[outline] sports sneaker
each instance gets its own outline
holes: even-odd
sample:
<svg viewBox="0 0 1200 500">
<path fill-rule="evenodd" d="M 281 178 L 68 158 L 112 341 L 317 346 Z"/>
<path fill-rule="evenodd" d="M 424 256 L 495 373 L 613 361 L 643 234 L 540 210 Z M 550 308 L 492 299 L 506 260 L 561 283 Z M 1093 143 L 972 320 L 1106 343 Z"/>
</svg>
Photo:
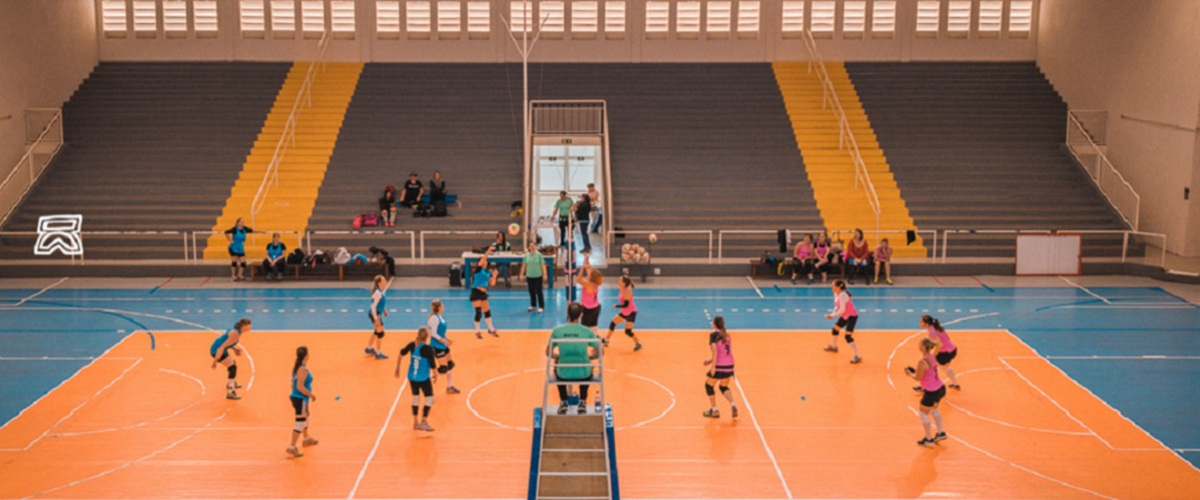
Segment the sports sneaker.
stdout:
<svg viewBox="0 0 1200 500">
<path fill-rule="evenodd" d="M 242 397 L 235 392 L 231 391 L 226 394 L 226 399 L 231 400 L 240 400 L 241 398 Z"/>
<path fill-rule="evenodd" d="M 568 405 L 564 400 L 559 406 L 557 413 L 559 415 L 566 415 L 569 409 Z"/>
<path fill-rule="evenodd" d="M 790 281 L 792 285 L 796 285 L 797 284 L 796 277 L 794 276 L 790 278 Z"/>
<path fill-rule="evenodd" d="M 316 439 L 309 437 L 310 438 L 305 438 L 302 443 L 302 446 L 313 446 L 319 444 L 319 441 Z"/>
<path fill-rule="evenodd" d="M 458 388 L 451 386 L 446 389 L 447 394 L 460 394 L 461 392 Z"/>
<path fill-rule="evenodd" d="M 928 438 L 924 438 L 919 441 L 916 443 L 920 446 L 925 446 L 923 447 L 931 446 L 937 442 L 933 439 Z"/>
<path fill-rule="evenodd" d="M 891 278 L 887 278 L 886 281 L 887 284 L 890 285 L 894 285 L 894 284 Z"/>
<path fill-rule="evenodd" d="M 642 344 L 638 343 L 637 343 L 634 348 L 633 351 L 639 351 L 643 348 Z"/>
<path fill-rule="evenodd" d="M 709 418 L 720 418 L 719 409 L 711 408 L 703 412 L 702 416 Z"/>
<path fill-rule="evenodd" d="M 372 355 L 376 354 L 375 349 L 371 347 L 367 347 L 364 349 L 364 353 L 368 355 Z"/>
<path fill-rule="evenodd" d="M 731 406 L 731 418 L 737 418 L 739 414 L 738 409 L 736 406 Z"/>
<path fill-rule="evenodd" d="M 416 422 L 414 422 L 413 426 L 413 430 L 422 430 L 420 423 Z"/>
<path fill-rule="evenodd" d="M 294 458 L 299 458 L 303 456 L 303 454 L 300 450 L 293 446 L 287 448 L 286 452 Z"/>
<path fill-rule="evenodd" d="M 497 330 L 489 330 L 488 333 L 490 335 L 497 338 L 499 337 L 498 332 Z"/>
<path fill-rule="evenodd" d="M 532 312 L 535 308 L 532 306 L 530 306 L 527 310 L 527 312 Z"/>
<path fill-rule="evenodd" d="M 938 432 L 935 436 L 933 440 L 934 443 L 939 442 L 947 439 L 949 437 L 944 433 L 946 432 Z"/>
<path fill-rule="evenodd" d="M 810 285 L 814 284 L 814 279 L 810 277 L 807 281 L 807 284 Z"/>
<path fill-rule="evenodd" d="M 544 313 L 544 309 L 542 308 L 538 308 L 537 311 L 538 314 L 542 314 Z"/>
<path fill-rule="evenodd" d="M 477 339 L 482 339 L 483 337 L 481 332 L 476 330 L 475 335 Z"/>
<path fill-rule="evenodd" d="M 585 415 L 587 411 L 587 406 L 586 402 L 581 402 L 578 404 L 577 409 L 577 413 L 580 415 Z"/>
<path fill-rule="evenodd" d="M 828 345 L 824 347 L 824 351 L 833 353 L 837 353 L 838 351 L 838 347 L 833 345 Z"/>
<path fill-rule="evenodd" d="M 234 384 L 234 389 L 242 389 L 243 387 L 242 385 L 236 382 Z"/>
<path fill-rule="evenodd" d="M 875 285 L 879 283 L 879 280 L 877 276 L 876 279 L 875 277 L 873 281 Z"/>
<path fill-rule="evenodd" d="M 857 356 L 854 357 L 854 358 L 850 360 L 850 364 L 857 364 L 861 363 L 862 359 L 861 357 Z"/>
<path fill-rule="evenodd" d="M 913 390 L 916 392 L 921 393 L 925 390 L 920 386 L 913 386 Z"/>
<path fill-rule="evenodd" d="M 420 430 L 428 432 L 433 432 L 434 428 L 429 425 L 426 421 L 423 421 L 418 424 L 419 426 L 419 430 Z"/>
<path fill-rule="evenodd" d="M 951 384 L 949 384 L 948 387 L 955 390 L 961 390 L 961 388 L 959 384 L 953 383 Z"/>
<path fill-rule="evenodd" d="M 381 352 L 376 352 L 375 355 L 375 359 L 379 360 L 388 359 L 387 355 Z"/>
</svg>

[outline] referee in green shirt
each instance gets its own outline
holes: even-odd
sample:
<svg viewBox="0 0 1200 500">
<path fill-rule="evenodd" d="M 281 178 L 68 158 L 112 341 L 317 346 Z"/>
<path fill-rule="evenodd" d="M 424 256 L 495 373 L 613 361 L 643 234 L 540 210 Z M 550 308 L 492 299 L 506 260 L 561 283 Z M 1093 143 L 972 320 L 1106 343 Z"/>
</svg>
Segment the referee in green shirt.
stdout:
<svg viewBox="0 0 1200 500">
<path fill-rule="evenodd" d="M 557 326 L 552 332 L 551 339 L 593 339 L 597 342 L 582 342 L 551 344 L 547 346 L 547 354 L 553 358 L 560 364 L 588 364 L 599 357 L 600 344 L 598 339 L 590 329 L 579 324 L 584 309 L 578 302 L 570 302 L 567 309 L 569 324 Z M 590 381 L 593 377 L 593 368 L 589 366 L 555 368 L 556 378 L 560 381 Z M 558 411 L 558 415 L 564 415 L 569 411 L 568 396 L 568 386 L 559 384 L 558 389 L 561 402 Z M 577 408 L 578 414 L 586 414 L 589 384 L 579 384 L 580 399 Z"/>
<path fill-rule="evenodd" d="M 531 304 L 527 311 L 532 312 L 536 307 L 538 314 L 544 313 L 545 303 L 543 288 L 543 280 L 547 273 L 547 266 L 543 255 L 538 251 L 536 242 L 531 241 L 528 245 L 526 254 L 523 259 L 521 267 L 520 274 L 527 283 Z"/>
</svg>

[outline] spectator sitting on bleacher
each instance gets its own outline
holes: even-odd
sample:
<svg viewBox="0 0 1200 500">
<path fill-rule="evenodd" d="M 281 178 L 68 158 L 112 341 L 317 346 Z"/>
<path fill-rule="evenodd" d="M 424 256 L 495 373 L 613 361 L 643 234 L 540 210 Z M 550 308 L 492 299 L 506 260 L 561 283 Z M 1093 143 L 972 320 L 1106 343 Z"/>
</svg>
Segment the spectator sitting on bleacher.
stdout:
<svg viewBox="0 0 1200 500">
<path fill-rule="evenodd" d="M 395 226 L 395 214 L 397 201 L 395 195 L 395 187 L 388 184 L 383 195 L 379 200 L 379 206 L 382 224 L 386 226 Z"/>
<path fill-rule="evenodd" d="M 848 275 L 848 280 L 849 284 L 854 284 L 855 276 L 861 272 L 864 280 L 869 284 L 867 277 L 869 267 L 871 260 L 871 252 L 868 244 L 865 240 L 863 233 L 861 229 L 854 229 L 854 236 L 848 246 L 846 253 L 846 263 L 849 267 Z"/>
<path fill-rule="evenodd" d="M 279 233 L 273 233 L 272 238 L 272 242 L 266 246 L 267 256 L 263 261 L 262 266 L 267 280 L 271 279 L 282 280 L 287 265 L 285 256 L 286 252 L 286 245 L 281 242 Z"/>
<path fill-rule="evenodd" d="M 816 257 L 812 234 L 805 234 L 801 242 L 797 243 L 794 250 L 793 259 L 793 271 L 791 277 L 792 284 L 796 284 L 797 276 L 803 274 L 807 274 L 808 284 L 812 284 L 814 279 L 813 274 Z"/>
<path fill-rule="evenodd" d="M 492 252 L 507 252 L 511 251 L 511 246 L 507 241 L 505 232 L 499 230 L 497 233 L 496 240 L 487 248 Z M 509 269 L 509 264 L 500 264 L 498 267 L 498 276 L 504 278 L 507 287 L 511 287 L 511 279 Z"/>
<path fill-rule="evenodd" d="M 815 244 L 815 253 L 816 257 L 815 266 L 815 270 L 821 273 L 822 277 L 822 283 L 826 283 L 829 270 L 832 266 L 833 257 L 830 248 L 830 244 L 827 232 L 823 232 L 817 235 L 817 240 Z"/>
<path fill-rule="evenodd" d="M 386 250 L 374 246 L 369 247 L 370 255 L 369 263 L 381 265 L 384 269 L 384 278 L 391 279 L 395 274 L 395 261 Z"/>
<path fill-rule="evenodd" d="M 404 185 L 404 191 L 400 203 L 404 207 L 416 210 L 420 204 L 421 197 L 424 192 L 423 185 L 419 179 L 419 174 L 416 172 L 412 172 L 409 178 Z"/>
<path fill-rule="evenodd" d="M 886 283 L 892 286 L 893 282 L 891 276 L 891 261 L 893 249 L 889 245 L 888 238 L 883 238 L 876 249 L 874 258 L 875 262 L 875 275 L 874 282 L 878 284 L 880 268 L 884 268 L 885 272 Z"/>
<path fill-rule="evenodd" d="M 435 206 L 440 202 L 445 204 L 446 196 L 446 183 L 440 171 L 435 171 L 432 178 L 429 183 L 430 204 Z"/>
</svg>

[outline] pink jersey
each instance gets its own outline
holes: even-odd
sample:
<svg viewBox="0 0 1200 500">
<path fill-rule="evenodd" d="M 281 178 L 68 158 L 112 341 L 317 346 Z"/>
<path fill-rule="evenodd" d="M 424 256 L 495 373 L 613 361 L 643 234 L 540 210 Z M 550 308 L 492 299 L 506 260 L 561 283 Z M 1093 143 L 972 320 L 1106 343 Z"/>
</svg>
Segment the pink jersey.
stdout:
<svg viewBox="0 0 1200 500">
<path fill-rule="evenodd" d="M 923 358 L 927 360 L 930 366 L 925 372 L 920 380 L 920 384 L 923 390 L 931 392 L 936 391 L 942 388 L 943 384 L 938 375 L 937 369 L 938 365 L 933 355 L 927 355 Z"/>
<path fill-rule="evenodd" d="M 598 287 L 593 288 L 589 293 L 589 286 L 582 286 L 580 304 L 587 309 L 593 309 L 600 306 L 598 298 Z"/>
<path fill-rule="evenodd" d="M 716 348 L 716 353 L 714 367 L 714 371 L 721 372 L 732 372 L 734 368 L 734 358 L 732 353 L 730 340 L 726 339 L 720 339 L 720 331 L 715 331 L 710 334 L 710 344 L 715 344 Z"/>
<path fill-rule="evenodd" d="M 939 352 L 950 352 L 956 350 L 956 345 L 951 340 L 947 332 L 938 330 L 931 326 L 928 330 L 928 335 L 930 339 L 940 343 L 941 347 Z"/>
<path fill-rule="evenodd" d="M 812 246 L 798 245 L 794 253 L 794 258 L 801 260 L 812 258 L 813 250 Z"/>
<path fill-rule="evenodd" d="M 892 254 L 892 248 L 880 246 L 881 247 L 877 247 L 875 254 L 875 259 L 878 261 L 889 261 Z"/>
<path fill-rule="evenodd" d="M 848 319 L 851 317 L 858 316 L 856 307 L 854 305 L 848 292 L 843 291 L 835 297 L 835 314 L 839 309 L 843 310 L 840 316 L 843 319 Z"/>
<path fill-rule="evenodd" d="M 637 308 L 633 296 L 633 291 L 631 287 L 627 292 L 628 294 L 628 301 L 627 305 L 620 310 L 620 314 L 627 317 L 631 314 L 637 312 Z"/>
<path fill-rule="evenodd" d="M 817 258 L 823 259 L 829 251 L 829 246 L 826 244 L 817 243 L 815 247 L 815 251 Z"/>
</svg>

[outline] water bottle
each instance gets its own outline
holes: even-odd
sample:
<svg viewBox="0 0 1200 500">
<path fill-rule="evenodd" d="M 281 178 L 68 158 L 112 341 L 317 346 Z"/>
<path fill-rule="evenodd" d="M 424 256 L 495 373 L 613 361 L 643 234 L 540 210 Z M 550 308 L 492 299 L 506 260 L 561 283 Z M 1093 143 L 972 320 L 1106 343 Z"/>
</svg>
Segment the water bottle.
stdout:
<svg viewBox="0 0 1200 500">
<path fill-rule="evenodd" d="M 594 402 L 595 413 L 598 414 L 602 413 L 603 409 L 602 402 L 601 404 L 601 399 L 598 395 Z"/>
</svg>

